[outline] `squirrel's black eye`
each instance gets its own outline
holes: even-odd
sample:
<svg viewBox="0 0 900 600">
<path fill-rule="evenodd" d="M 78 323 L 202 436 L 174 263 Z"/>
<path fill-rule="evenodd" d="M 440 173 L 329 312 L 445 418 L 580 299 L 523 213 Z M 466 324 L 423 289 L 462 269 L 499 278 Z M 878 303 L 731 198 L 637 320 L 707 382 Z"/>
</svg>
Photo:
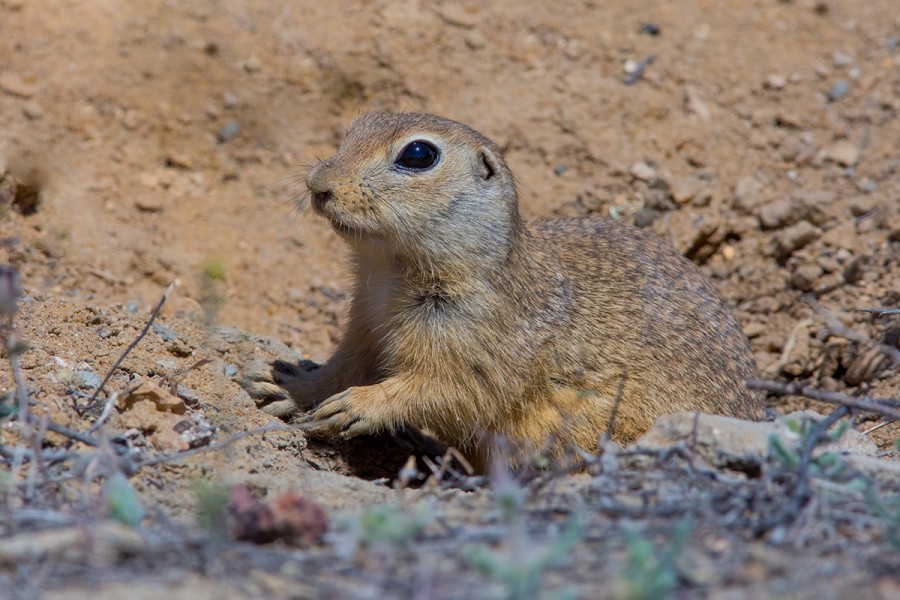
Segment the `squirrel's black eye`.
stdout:
<svg viewBox="0 0 900 600">
<path fill-rule="evenodd" d="M 406 169 L 419 170 L 425 170 L 431 168 L 437 163 L 439 156 L 439 151 L 431 143 L 419 140 L 412 142 L 406 146 L 395 160 L 395 164 Z"/>
</svg>

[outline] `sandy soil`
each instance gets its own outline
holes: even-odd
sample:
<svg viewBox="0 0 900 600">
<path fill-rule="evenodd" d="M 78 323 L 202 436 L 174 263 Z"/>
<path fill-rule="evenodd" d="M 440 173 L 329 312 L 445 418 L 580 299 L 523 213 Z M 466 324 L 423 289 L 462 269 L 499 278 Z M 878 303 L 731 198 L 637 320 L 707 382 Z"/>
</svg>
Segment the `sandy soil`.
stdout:
<svg viewBox="0 0 900 600">
<path fill-rule="evenodd" d="M 234 380 L 253 360 L 327 358 L 339 335 L 348 295 L 343 243 L 303 205 L 305 168 L 334 151 L 347 124 L 365 109 L 424 110 L 466 122 L 501 144 L 518 181 L 526 216 L 602 214 L 653 229 L 702 266 L 734 304 L 764 375 L 854 395 L 900 397 L 900 371 L 865 338 L 898 347 L 900 317 L 875 317 L 859 308 L 900 306 L 900 22 L 895 0 L 610 2 L 344 2 L 213 0 L 149 2 L 0 0 L 0 175 L 0 261 L 17 267 L 25 289 L 15 323 L 29 348 L 21 358 L 37 414 L 82 431 L 100 410 L 76 411 L 143 326 L 170 281 L 178 283 L 155 326 L 107 384 L 106 390 L 126 390 L 140 378 L 163 392 L 114 411 L 104 429 L 152 453 L 182 450 L 212 427 L 215 440 L 268 422 Z M 336 446 L 309 440 L 300 432 L 272 431 L 179 462 L 146 466 L 130 479 L 148 513 L 144 526 L 173 532 L 145 548 L 95 560 L 43 559 L 0 568 L 1 597 L 121 597 L 125 588 L 135 597 L 480 597 L 504 591 L 501 583 L 466 566 L 467 526 L 497 528 L 503 521 L 488 491 L 401 492 L 404 503 L 433 502 L 422 546 L 394 545 L 387 551 L 350 556 L 339 536 L 311 550 L 209 541 L 196 527 L 198 480 L 247 485 L 261 497 L 299 490 L 326 508 L 332 522 L 360 507 L 399 501 L 397 493 L 377 480 L 397 473 L 406 453 L 386 438 Z M 689 545 L 708 566 L 680 570 L 673 592 L 677 597 L 847 597 L 896 597 L 900 584 L 886 574 L 893 563 L 847 550 L 863 537 L 783 541 L 784 531 L 741 535 L 719 524 L 695 529 Z M 598 519 L 567 566 L 548 570 L 543 586 L 550 598 L 570 584 L 576 597 L 628 597 L 622 579 L 627 515 L 594 515 Z M 598 487 L 575 475 L 528 509 L 537 539 L 555 539 L 573 506 L 558 497 L 596 498 Z M 900 429 L 895 423 L 868 434 L 889 457 Z M 643 520 L 648 539 L 670 539 L 673 519 Z M 781 414 L 803 406 L 827 411 L 825 403 L 771 398 L 768 405 Z M 82 518 L 97 514 L 84 495 L 56 499 Z M 14 178 L 39 192 L 36 206 L 9 188 Z M 5 538 L 48 523 L 10 524 L 0 530 Z M 12 372 L 3 361 L 0 394 L 14 390 Z M 5 494 L 9 506 L 52 501 Z M 878 422 L 867 415 L 854 424 L 864 432 Z M 46 443 L 59 448 L 66 440 L 48 432 Z M 857 332 L 857 340 L 839 334 L 839 325 Z M 181 386 L 173 396 L 164 389 L 175 379 Z"/>
</svg>

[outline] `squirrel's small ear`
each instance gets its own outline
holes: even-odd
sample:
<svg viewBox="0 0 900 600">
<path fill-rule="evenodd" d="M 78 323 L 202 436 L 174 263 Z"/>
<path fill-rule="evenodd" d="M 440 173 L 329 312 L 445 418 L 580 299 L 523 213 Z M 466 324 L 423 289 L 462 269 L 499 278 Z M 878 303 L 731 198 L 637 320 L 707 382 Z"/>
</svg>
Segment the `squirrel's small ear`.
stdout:
<svg viewBox="0 0 900 600">
<path fill-rule="evenodd" d="M 479 156 L 481 164 L 481 175 L 484 180 L 488 180 L 497 175 L 500 170 L 500 164 L 499 160 L 490 149 L 486 147 L 482 147 L 479 152 Z"/>
</svg>

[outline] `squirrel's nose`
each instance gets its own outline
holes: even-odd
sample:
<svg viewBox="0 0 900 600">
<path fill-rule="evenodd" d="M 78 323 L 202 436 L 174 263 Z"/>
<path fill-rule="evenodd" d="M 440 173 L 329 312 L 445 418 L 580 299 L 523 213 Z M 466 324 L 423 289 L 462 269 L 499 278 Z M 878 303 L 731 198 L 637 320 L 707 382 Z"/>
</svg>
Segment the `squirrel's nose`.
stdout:
<svg viewBox="0 0 900 600">
<path fill-rule="evenodd" d="M 329 193 L 333 191 L 329 175 L 333 166 L 330 160 L 326 160 L 319 163 L 310 170 L 306 177 L 306 185 L 310 192 L 314 194 L 320 194 Z"/>
<path fill-rule="evenodd" d="M 306 178 L 306 184 L 311 193 L 313 206 L 316 210 L 321 211 L 328 202 L 332 199 L 334 190 L 332 183 L 331 171 L 335 168 L 330 160 L 326 160 L 321 162 L 311 169 Z"/>
</svg>

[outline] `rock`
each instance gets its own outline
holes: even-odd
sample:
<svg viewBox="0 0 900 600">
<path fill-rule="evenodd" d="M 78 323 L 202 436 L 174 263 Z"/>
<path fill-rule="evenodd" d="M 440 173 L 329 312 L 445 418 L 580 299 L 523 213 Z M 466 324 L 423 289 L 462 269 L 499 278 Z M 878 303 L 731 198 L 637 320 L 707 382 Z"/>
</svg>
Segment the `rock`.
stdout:
<svg viewBox="0 0 900 600">
<path fill-rule="evenodd" d="M 829 102 L 835 102 L 839 100 L 849 93 L 851 88 L 851 83 L 847 80 L 838 80 L 829 90 L 826 95 Z"/>
<path fill-rule="evenodd" d="M 227 91 L 222 94 L 222 106 L 227 109 L 234 108 L 238 103 L 238 98 L 232 93 Z"/>
<path fill-rule="evenodd" d="M 780 90 L 784 88 L 788 80 L 784 76 L 777 74 L 770 74 L 766 79 L 765 83 L 765 87 L 775 90 Z"/>
<path fill-rule="evenodd" d="M 485 47 L 487 42 L 484 36 L 478 30 L 470 30 L 465 34 L 464 39 L 465 42 L 468 47 L 473 50 L 477 50 Z"/>
<path fill-rule="evenodd" d="M 805 292 L 812 291 L 816 283 L 824 272 L 820 265 L 816 263 L 804 263 L 796 267 L 789 283 L 795 288 Z"/>
<path fill-rule="evenodd" d="M 716 252 L 724 240 L 726 231 L 720 219 L 716 216 L 699 214 L 688 207 L 671 213 L 663 224 L 679 252 L 692 260 L 706 260 Z M 664 233 L 658 229 L 656 233 Z"/>
<path fill-rule="evenodd" d="M 691 85 L 685 85 L 685 104 L 688 111 L 695 114 L 704 122 L 709 122 L 711 119 L 711 113 L 710 108 L 697 89 Z"/>
<path fill-rule="evenodd" d="M 438 15 L 446 22 L 453 25 L 465 28 L 472 28 L 476 26 L 482 18 L 478 15 L 479 8 L 478 4 L 454 3 L 441 3 L 438 8 Z"/>
<path fill-rule="evenodd" d="M 673 200 L 679 204 L 684 204 L 699 195 L 705 184 L 705 182 L 696 177 L 690 176 L 683 176 L 679 177 L 674 177 L 669 180 L 670 192 Z"/>
<path fill-rule="evenodd" d="M 821 158 L 828 161 L 834 162 L 842 166 L 847 167 L 856 165 L 860 157 L 860 150 L 857 146 L 846 140 L 842 140 L 822 150 L 821 154 Z"/>
<path fill-rule="evenodd" d="M 841 68 L 849 66 L 853 64 L 854 60 L 853 56 L 845 52 L 839 51 L 834 51 L 832 59 L 833 65 L 838 68 Z"/>
<path fill-rule="evenodd" d="M 657 177 L 657 171 L 645 162 L 637 162 L 631 166 L 629 171 L 631 175 L 640 180 L 645 181 L 651 181 Z"/>
<path fill-rule="evenodd" d="M 0 90 L 13 96 L 24 98 L 29 98 L 36 94 L 38 90 L 37 86 L 27 82 L 23 78 L 16 74 L 11 72 L 5 72 L 0 75 Z"/>
<path fill-rule="evenodd" d="M 165 207 L 162 196 L 155 195 L 149 196 L 135 199 L 134 205 L 140 212 L 151 213 L 159 213 L 163 211 Z"/>
<path fill-rule="evenodd" d="M 764 205 L 759 212 L 759 220 L 763 228 L 768 229 L 779 229 L 791 225 L 806 218 L 809 211 L 801 200 L 792 198 L 793 199 L 778 199 Z"/>
<path fill-rule="evenodd" d="M 44 111 L 40 104 L 33 100 L 28 100 L 23 104 L 22 109 L 24 115 L 31 120 L 40 120 L 44 115 Z"/>
<path fill-rule="evenodd" d="M 755 178 L 751 176 L 740 177 L 734 188 L 734 195 L 732 204 L 735 209 L 747 214 L 755 214 L 757 208 L 765 199 L 763 192 L 763 184 Z"/>
<path fill-rule="evenodd" d="M 232 139 L 239 133 L 241 128 L 239 122 L 234 120 L 230 120 L 223 125 L 216 134 L 216 138 L 219 143 L 224 143 Z"/>
<path fill-rule="evenodd" d="M 242 63 L 242 69 L 248 73 L 256 73 L 262 70 L 262 64 L 259 58 L 255 55 L 252 55 Z"/>
<path fill-rule="evenodd" d="M 845 206 L 849 209 L 850 213 L 853 217 L 860 217 L 869 213 L 876 209 L 878 205 L 877 199 L 870 195 L 860 195 L 847 198 L 844 202 Z"/>
<path fill-rule="evenodd" d="M 821 235 L 821 231 L 809 221 L 802 220 L 794 225 L 781 231 L 776 237 L 776 242 L 779 254 L 783 258 L 785 258 L 794 252 L 804 247 L 815 240 Z"/>
<path fill-rule="evenodd" d="M 74 526 L 43 531 L 29 531 L 5 538 L 0 548 L 0 565 L 12 566 L 40 562 L 80 561 L 95 562 L 99 564 L 116 564 L 120 558 L 134 555 L 146 549 L 146 542 L 138 531 L 116 521 L 93 522 L 88 526 L 81 522 Z"/>
<path fill-rule="evenodd" d="M 791 421 L 798 424 L 805 420 L 819 421 L 822 415 L 809 411 L 799 411 L 782 417 L 774 422 L 752 422 L 731 417 L 684 412 L 660 416 L 648 432 L 637 441 L 636 447 L 652 450 L 662 450 L 681 444 L 690 444 L 708 465 L 718 468 L 745 468 L 750 465 L 761 465 L 769 452 L 769 436 L 777 436 L 785 448 L 798 448 L 801 440 L 799 435 L 786 424 Z M 837 441 L 817 447 L 814 453 L 815 457 L 825 452 L 851 453 L 859 457 L 873 457 L 877 455 L 877 446 L 864 434 L 849 428 Z"/>
<path fill-rule="evenodd" d="M 856 228 L 855 222 L 851 220 L 846 220 L 841 222 L 836 226 L 829 229 L 823 234 L 821 238 L 824 243 L 831 247 L 844 249 L 854 254 L 858 251 L 859 243 L 859 237 Z"/>
<path fill-rule="evenodd" d="M 186 406 L 185 401 L 180 398 L 161 388 L 154 383 L 149 381 L 144 381 L 135 389 L 130 392 L 119 401 L 124 410 L 131 409 L 137 402 L 147 401 L 151 402 L 159 412 L 168 412 L 180 415 L 186 414 Z"/>
</svg>

